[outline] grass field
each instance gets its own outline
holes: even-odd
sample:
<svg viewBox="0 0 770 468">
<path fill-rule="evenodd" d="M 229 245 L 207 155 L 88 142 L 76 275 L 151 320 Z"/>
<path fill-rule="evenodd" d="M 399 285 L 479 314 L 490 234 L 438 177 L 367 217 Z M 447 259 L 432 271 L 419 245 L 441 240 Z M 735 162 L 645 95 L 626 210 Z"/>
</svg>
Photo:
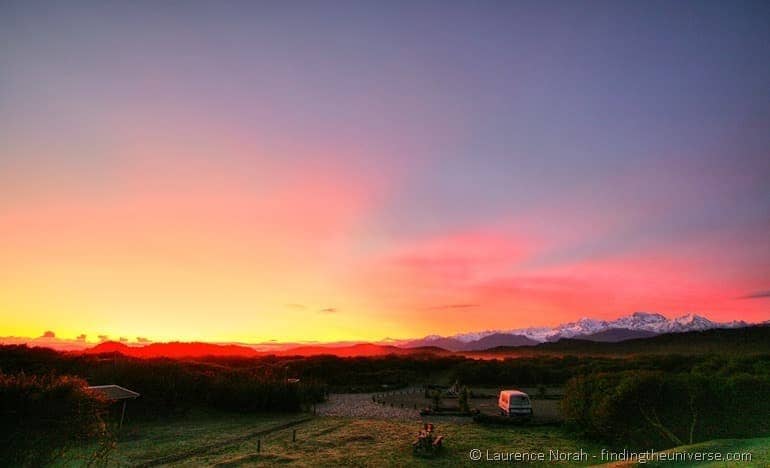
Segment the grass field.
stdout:
<svg viewBox="0 0 770 468">
<path fill-rule="evenodd" d="M 688 453 L 692 454 L 719 453 L 724 457 L 731 453 L 733 458 L 739 458 L 747 453 L 751 455 L 751 460 L 733 461 L 718 461 L 685 463 L 681 462 L 648 462 L 643 466 L 650 467 L 675 466 L 696 466 L 700 468 L 734 467 L 746 467 L 750 466 L 765 467 L 770 466 L 770 438 L 756 438 L 752 439 L 727 439 L 710 441 L 696 444 L 678 447 L 665 451 L 667 453 Z"/>
<path fill-rule="evenodd" d="M 112 466 L 132 466 L 144 464 L 172 455 L 184 454 L 207 446 L 227 444 L 230 440 L 247 437 L 253 433 L 302 419 L 305 415 L 248 415 L 209 413 L 197 413 L 184 418 L 165 419 L 156 421 L 127 424 L 119 431 L 115 448 L 109 453 L 108 464 Z M 94 451 L 95 447 L 85 447 L 66 454 L 61 466 L 79 466 Z"/>
<path fill-rule="evenodd" d="M 179 465 L 218 465 L 222 466 L 277 465 L 290 464 L 296 466 L 388 466 L 397 467 L 414 464 L 422 466 L 473 466 L 479 463 L 470 460 L 468 453 L 475 448 L 488 449 L 492 451 L 539 451 L 546 447 L 568 451 L 596 449 L 593 444 L 575 441 L 572 437 L 558 428 L 492 428 L 471 424 L 444 423 L 437 425 L 437 433 L 445 436 L 446 448 L 439 457 L 430 460 L 413 457 L 411 445 L 420 426 L 417 422 L 371 419 L 331 418 L 315 418 L 297 427 L 297 441 L 293 442 L 291 429 L 270 434 L 261 440 L 261 452 L 257 453 L 255 440 L 244 441 L 216 454 L 190 458 Z"/>
<path fill-rule="evenodd" d="M 483 458 L 496 452 L 543 452 L 547 458 L 550 451 L 575 452 L 581 449 L 590 454 L 587 462 L 561 464 L 567 466 L 584 466 L 600 463 L 601 445 L 578 439 L 558 426 L 518 427 L 492 427 L 471 423 L 437 422 L 436 432 L 445 437 L 445 448 L 439 456 L 429 459 L 415 457 L 410 446 L 419 428 L 418 421 L 330 417 L 316 417 L 289 427 L 285 426 L 307 417 L 302 415 L 252 416 L 225 414 L 198 414 L 187 418 L 128 425 L 123 429 L 109 458 L 108 466 L 275 466 L 284 465 L 310 467 L 327 466 L 399 467 L 404 466 L 477 466 L 486 462 L 470 460 L 469 454 L 472 449 L 482 449 Z M 770 459 L 770 438 L 760 439 L 714 441 L 670 450 L 688 452 L 728 452 L 751 451 L 752 462 L 699 464 L 675 463 L 666 466 L 767 466 Z M 68 462 L 62 462 L 60 466 L 80 466 L 88 448 L 69 454 Z M 545 466 L 549 463 L 540 462 L 516 466 Z M 292 440 L 292 431 L 296 429 L 296 441 Z M 642 466 L 663 466 L 653 462 Z M 615 464 L 614 466 L 635 466 L 631 464 Z M 513 462 L 503 461 L 497 464 L 509 464 Z"/>
<path fill-rule="evenodd" d="M 182 454 L 182 458 L 163 464 L 173 466 L 264 466 L 289 464 L 295 466 L 401 466 L 414 464 L 422 466 L 471 466 L 479 464 L 469 459 L 468 452 L 475 448 L 493 451 L 539 451 L 546 447 L 565 451 L 596 450 L 596 446 L 590 443 L 577 441 L 559 428 L 551 427 L 514 428 L 486 427 L 475 424 L 438 423 L 436 432 L 445 436 L 445 449 L 439 457 L 430 460 L 413 457 L 411 445 L 420 426 L 418 421 L 396 421 L 392 420 L 319 417 L 292 427 L 253 437 L 249 434 L 300 419 L 300 417 L 274 416 L 198 415 L 183 419 L 130 425 L 124 428 L 109 459 L 109 466 L 122 466 L 151 465 L 156 461 Z M 88 449 L 84 448 L 81 452 L 69 454 L 69 461 L 61 465 L 78 465 Z M 292 429 L 297 429 L 297 442 L 292 442 Z M 213 447 L 201 453 L 193 453 L 201 447 Z M 257 439 L 261 449 L 257 452 Z"/>
</svg>

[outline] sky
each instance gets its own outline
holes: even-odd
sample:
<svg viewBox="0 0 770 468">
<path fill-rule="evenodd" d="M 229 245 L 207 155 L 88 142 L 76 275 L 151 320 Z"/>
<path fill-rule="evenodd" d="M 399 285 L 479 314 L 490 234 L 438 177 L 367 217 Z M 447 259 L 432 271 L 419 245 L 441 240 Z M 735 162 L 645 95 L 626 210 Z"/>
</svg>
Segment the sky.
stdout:
<svg viewBox="0 0 770 468">
<path fill-rule="evenodd" d="M 586 317 L 609 319 L 637 311 L 658 312 L 671 317 L 693 312 L 717 320 L 770 320 L 770 4 L 766 2 L 496 1 L 22 2 L 0 1 L 0 336 L 39 336 L 50 330 L 60 337 L 260 342 L 372 340 L 556 324 Z"/>
</svg>

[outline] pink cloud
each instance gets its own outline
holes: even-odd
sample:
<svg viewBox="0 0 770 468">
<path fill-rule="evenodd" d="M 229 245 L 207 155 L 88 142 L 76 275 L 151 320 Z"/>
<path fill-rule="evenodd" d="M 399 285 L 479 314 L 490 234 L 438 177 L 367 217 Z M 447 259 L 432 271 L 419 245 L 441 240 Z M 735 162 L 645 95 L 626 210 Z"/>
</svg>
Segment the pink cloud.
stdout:
<svg viewBox="0 0 770 468">
<path fill-rule="evenodd" d="M 512 236 L 482 231 L 471 231 L 417 240 L 416 242 L 399 245 L 378 256 L 367 260 L 375 277 L 395 277 L 407 282 L 414 283 L 416 287 L 424 286 L 429 287 L 441 284 L 447 287 L 469 283 L 505 270 L 514 266 L 531 252 L 531 243 L 523 241 Z"/>
<path fill-rule="evenodd" d="M 668 244 L 603 252 L 599 255 L 577 256 L 539 265 L 537 258 L 562 249 L 570 243 L 537 242 L 521 237 L 472 230 L 465 233 L 417 240 L 371 260 L 361 281 L 371 294 L 414 322 L 427 327 L 445 327 L 449 332 L 471 329 L 498 328 L 502 317 L 509 327 L 553 324 L 572 320 L 580 316 L 611 318 L 638 310 L 650 310 L 672 315 L 695 312 L 720 320 L 741 319 L 759 321 L 768 319 L 758 300 L 750 306 L 735 300 L 756 283 L 756 276 L 737 276 L 732 272 L 737 268 L 744 272 L 747 266 L 744 261 L 736 268 L 735 259 L 742 255 L 743 247 L 722 243 L 719 236 L 685 240 L 672 239 Z M 435 308 L 436 304 L 478 304 L 471 316 L 465 308 Z M 752 241 L 746 253 L 758 244 Z"/>
</svg>

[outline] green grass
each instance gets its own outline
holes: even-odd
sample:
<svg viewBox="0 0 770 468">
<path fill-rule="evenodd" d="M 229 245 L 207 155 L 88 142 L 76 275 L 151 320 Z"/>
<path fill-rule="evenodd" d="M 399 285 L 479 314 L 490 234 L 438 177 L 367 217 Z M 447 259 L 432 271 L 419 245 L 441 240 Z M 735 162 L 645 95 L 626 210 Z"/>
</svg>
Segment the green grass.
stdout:
<svg viewBox="0 0 770 468">
<path fill-rule="evenodd" d="M 225 443 L 229 440 L 245 436 L 253 432 L 280 425 L 293 420 L 301 419 L 304 415 L 248 415 L 213 413 L 196 413 L 184 418 L 161 419 L 163 420 L 127 424 L 118 432 L 115 447 L 109 454 L 107 463 L 111 466 L 130 466 L 143 463 L 166 456 L 184 453 L 202 446 Z M 60 464 L 64 466 L 78 466 L 95 450 L 96 446 L 87 446 L 66 454 Z"/>
<path fill-rule="evenodd" d="M 576 440 L 570 435 L 555 427 L 486 427 L 471 423 L 436 423 L 436 432 L 445 436 L 445 448 L 439 457 L 429 459 L 417 458 L 412 453 L 411 444 L 419 429 L 419 423 L 406 421 L 371 420 L 329 417 L 315 419 L 297 427 L 297 442 L 292 442 L 292 429 L 274 433 L 262 439 L 260 453 L 256 448 L 256 441 L 252 440 L 237 444 L 215 454 L 190 458 L 176 466 L 208 466 L 220 464 L 224 466 L 272 466 L 285 465 L 309 467 L 322 466 L 342 466 L 401 467 L 406 465 L 429 466 L 475 466 L 480 463 L 469 459 L 469 451 L 476 448 L 493 451 L 542 451 L 551 448 L 565 451 L 598 450 L 594 444 Z"/>
<path fill-rule="evenodd" d="M 709 452 L 714 453 L 720 453 L 724 458 L 727 454 L 744 453 L 751 453 L 751 461 L 718 461 L 696 462 L 678 461 L 656 462 L 648 462 L 644 464 L 633 463 L 617 464 L 612 466 L 633 466 L 656 467 L 670 466 L 685 467 L 696 466 L 700 468 L 735 467 L 765 467 L 770 466 L 770 438 L 755 438 L 751 439 L 724 439 L 677 447 L 664 451 L 668 453 L 699 453 L 704 454 Z"/>
<path fill-rule="evenodd" d="M 290 428 L 244 439 L 254 432 L 279 426 L 303 417 L 303 415 L 240 415 L 211 413 L 194 415 L 188 418 L 131 424 L 125 426 L 109 459 L 108 466 L 131 466 L 174 455 L 183 456 L 169 466 L 273 466 L 286 465 L 302 467 L 333 466 L 388 467 L 417 466 L 476 466 L 486 463 L 472 461 L 468 456 L 471 449 L 493 452 L 544 452 L 547 458 L 549 449 L 573 452 L 583 449 L 591 455 L 588 462 L 562 464 L 576 466 L 599 463 L 600 444 L 578 439 L 558 426 L 521 427 L 513 426 L 498 427 L 436 420 L 436 432 L 445 437 L 445 448 L 439 456 L 429 459 L 415 457 L 410 446 L 419 428 L 419 422 L 407 421 L 319 417 Z M 735 439 L 714 441 L 671 449 L 677 452 L 751 452 L 753 461 L 747 463 L 701 463 L 696 465 L 679 462 L 676 466 L 720 467 L 737 466 L 770 466 L 770 438 L 739 440 Z M 60 465 L 77 466 L 93 447 L 85 447 L 72 453 Z M 193 450 L 213 445 L 217 447 L 196 455 Z M 297 440 L 292 442 L 292 429 L 297 429 Z M 641 466 L 663 466 L 651 462 Z M 607 466 L 635 466 L 630 463 Z M 529 466 L 547 466 L 541 462 Z M 262 447 L 256 449 L 258 438 Z M 509 461 L 497 464 L 514 464 Z"/>
</svg>

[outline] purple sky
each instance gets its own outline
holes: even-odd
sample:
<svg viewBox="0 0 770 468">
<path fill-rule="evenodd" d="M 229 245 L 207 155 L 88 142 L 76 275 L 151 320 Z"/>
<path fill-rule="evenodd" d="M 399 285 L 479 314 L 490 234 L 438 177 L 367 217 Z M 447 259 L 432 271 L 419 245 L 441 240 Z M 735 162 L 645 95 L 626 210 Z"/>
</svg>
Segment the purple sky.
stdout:
<svg viewBox="0 0 770 468">
<path fill-rule="evenodd" d="M 761 1 L 417 2 L 69 2 L 5 1 L 0 4 L 0 228 L 0 278 L 16 278 L 0 291 L 0 314 L 26 312 L 31 318 L 6 333 L 30 333 L 38 327 L 68 329 L 67 314 L 99 313 L 127 300 L 102 296 L 95 270 L 120 268 L 108 252 L 124 251 L 127 225 L 140 232 L 189 233 L 190 219 L 175 216 L 196 199 L 192 220 L 221 220 L 223 229 L 185 245 L 185 255 L 163 260 L 143 243 L 125 250 L 144 260 L 138 270 L 200 268 L 201 277 L 211 274 L 212 264 L 192 264 L 186 253 L 224 259 L 218 269 L 243 280 L 243 286 L 214 289 L 233 298 L 233 323 L 255 309 L 267 317 L 248 326 L 276 329 L 279 337 L 297 339 L 280 320 L 303 320 L 303 310 L 275 310 L 283 304 L 307 304 L 310 311 L 326 310 L 314 339 L 356 338 L 362 326 L 370 336 L 430 333 L 435 308 L 454 303 L 478 304 L 479 327 L 493 326 L 499 315 L 515 309 L 521 325 L 558 322 L 586 315 L 611 317 L 650 307 L 669 315 L 691 310 L 720 318 L 768 319 L 770 302 L 758 292 L 770 289 L 770 18 L 770 3 Z M 175 310 L 191 304 L 174 298 L 200 282 L 224 280 L 172 276 L 173 292 L 158 293 L 132 278 L 114 278 L 134 293 L 125 309 Z M 250 241 L 272 252 L 311 252 L 306 259 L 276 253 L 263 262 L 286 277 L 254 297 L 246 292 L 268 272 L 241 268 L 239 261 L 251 252 Z M 70 333 L 105 331 L 163 338 L 170 328 L 105 321 L 88 330 L 85 317 Z M 267 208 L 259 200 L 275 200 L 287 208 L 268 208 L 273 223 L 267 228 L 252 218 Z M 204 324 L 205 299 L 200 302 L 200 317 L 178 335 L 191 338 Z M 212 338 L 242 338 L 239 325 L 213 329 Z M 94 244 L 89 232 L 105 245 L 86 259 L 73 253 Z M 442 332 L 468 329 L 459 310 Z M 317 232 L 327 243 L 292 238 L 296 231 Z M 292 287 L 290 279 L 324 277 L 311 287 Z M 74 284 L 63 278 L 69 270 L 89 271 Z M 65 255 L 56 266 L 45 253 Z M 168 227 L 154 224 L 159 216 L 170 219 Z M 143 214 L 134 225 L 128 217 Z"/>
</svg>

